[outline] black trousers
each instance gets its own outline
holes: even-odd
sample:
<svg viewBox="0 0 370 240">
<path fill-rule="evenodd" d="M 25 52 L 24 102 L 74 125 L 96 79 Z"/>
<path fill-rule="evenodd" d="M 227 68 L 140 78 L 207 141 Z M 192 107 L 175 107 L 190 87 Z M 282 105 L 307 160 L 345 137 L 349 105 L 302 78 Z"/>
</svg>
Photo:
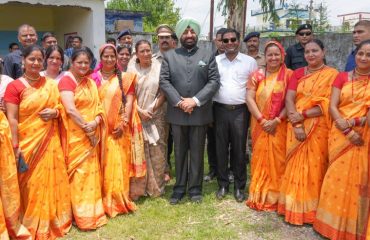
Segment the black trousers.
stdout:
<svg viewBox="0 0 370 240">
<path fill-rule="evenodd" d="M 207 125 L 201 126 L 184 126 L 171 124 L 174 145 L 175 161 L 176 182 L 173 189 L 173 194 L 177 197 L 182 197 L 186 192 L 186 187 L 190 196 L 201 195 L 202 193 L 202 187 L 204 167 L 204 156 L 205 138 L 207 129 Z"/>
<path fill-rule="evenodd" d="M 229 158 L 228 159 L 229 142 L 231 149 L 230 158 L 233 163 L 234 183 L 234 188 L 237 189 L 244 190 L 246 185 L 246 166 L 247 162 L 246 149 L 246 141 L 250 114 L 245 104 L 239 105 L 227 105 L 216 103 L 214 103 L 215 117 L 215 123 L 214 121 L 216 143 L 217 163 L 217 178 L 219 186 L 229 188 L 228 170 Z"/>
<path fill-rule="evenodd" d="M 214 129 L 213 125 L 209 125 L 207 131 L 207 150 L 209 169 L 209 173 L 213 173 L 217 174 L 216 157 L 216 140 L 214 134 Z"/>
</svg>

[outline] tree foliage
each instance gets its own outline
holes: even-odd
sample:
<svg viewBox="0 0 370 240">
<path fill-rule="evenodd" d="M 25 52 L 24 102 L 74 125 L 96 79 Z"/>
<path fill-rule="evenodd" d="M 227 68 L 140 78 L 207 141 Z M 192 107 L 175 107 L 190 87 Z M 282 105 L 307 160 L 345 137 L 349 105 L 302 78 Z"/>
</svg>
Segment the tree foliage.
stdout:
<svg viewBox="0 0 370 240">
<path fill-rule="evenodd" d="M 166 23 L 174 27 L 177 22 L 180 18 L 180 9 L 175 7 L 173 0 L 112 0 L 108 2 L 107 8 L 110 9 L 120 10 L 137 11 L 141 11 L 148 12 L 149 15 L 144 17 L 143 20 L 144 32 L 155 32 L 155 30 L 158 25 Z"/>
<path fill-rule="evenodd" d="M 243 25 L 243 20 L 242 18 L 243 14 L 243 10 L 244 4 L 247 4 L 248 0 L 221 0 L 217 6 L 218 10 L 222 12 L 222 16 L 227 16 L 227 26 L 230 27 L 234 28 L 241 32 L 243 31 L 239 27 Z M 266 19 L 272 20 L 273 22 L 277 22 L 278 17 L 277 16 L 275 8 L 275 0 L 258 0 L 260 4 L 262 11 L 268 13 L 265 15 Z M 284 4 L 285 0 L 279 0 L 281 4 Z"/>
<path fill-rule="evenodd" d="M 328 9 L 326 5 L 326 4 L 321 3 L 316 11 L 317 11 L 317 16 L 314 18 L 313 25 L 315 32 L 322 32 L 326 31 L 330 29 L 330 26 L 328 18 Z"/>
</svg>

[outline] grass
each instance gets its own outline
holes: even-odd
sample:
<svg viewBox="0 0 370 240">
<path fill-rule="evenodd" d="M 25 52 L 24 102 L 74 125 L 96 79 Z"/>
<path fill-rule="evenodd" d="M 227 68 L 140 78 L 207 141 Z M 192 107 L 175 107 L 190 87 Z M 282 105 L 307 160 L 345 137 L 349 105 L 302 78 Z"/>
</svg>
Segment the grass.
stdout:
<svg viewBox="0 0 370 240">
<path fill-rule="evenodd" d="M 216 180 L 203 184 L 203 202 L 199 204 L 193 203 L 187 198 L 184 198 L 179 205 L 172 206 L 167 202 L 172 192 L 174 180 L 171 180 L 170 184 L 166 186 L 166 193 L 163 197 L 157 198 L 146 198 L 140 199 L 137 203 L 138 209 L 135 213 L 126 215 L 121 215 L 109 220 L 108 224 L 94 231 L 83 232 L 74 227 L 64 239 L 93 239 L 110 240 L 112 239 L 147 240 L 177 239 L 175 240 L 190 239 L 194 240 L 207 239 L 249 239 L 253 240 L 266 239 L 295 239 L 299 240 L 308 239 L 322 239 L 312 230 L 311 226 L 295 227 L 284 223 L 284 221 L 274 213 L 258 212 L 251 210 L 242 203 L 237 203 L 234 199 L 231 192 L 223 201 L 216 200 L 215 191 L 218 189 Z"/>
</svg>

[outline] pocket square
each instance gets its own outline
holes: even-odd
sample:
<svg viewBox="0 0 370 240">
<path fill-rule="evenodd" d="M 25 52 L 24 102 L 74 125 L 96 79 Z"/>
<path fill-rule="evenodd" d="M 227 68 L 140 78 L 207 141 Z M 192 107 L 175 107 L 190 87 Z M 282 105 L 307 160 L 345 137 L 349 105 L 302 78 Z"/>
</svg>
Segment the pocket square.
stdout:
<svg viewBox="0 0 370 240">
<path fill-rule="evenodd" d="M 198 66 L 203 67 L 207 65 L 204 61 L 200 60 L 198 63 Z"/>
</svg>

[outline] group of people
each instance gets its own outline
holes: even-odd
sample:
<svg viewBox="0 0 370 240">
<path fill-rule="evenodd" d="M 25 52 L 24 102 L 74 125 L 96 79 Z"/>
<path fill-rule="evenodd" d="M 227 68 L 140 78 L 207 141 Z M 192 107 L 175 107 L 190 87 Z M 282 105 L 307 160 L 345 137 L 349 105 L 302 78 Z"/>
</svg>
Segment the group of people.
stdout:
<svg viewBox="0 0 370 240">
<path fill-rule="evenodd" d="M 355 49 L 349 56 L 346 72 L 339 73 L 336 69 L 325 64 L 325 46 L 319 39 L 315 39 L 311 25 L 303 24 L 296 31 L 298 43 L 286 49 L 277 41 L 271 39 L 259 53 L 259 33 L 253 32 L 244 37 L 248 51 L 246 55 L 240 52 L 241 34 L 232 28 L 220 29 L 215 36 L 216 52 L 205 51 L 197 46 L 200 24 L 192 18 L 182 18 L 174 30 L 166 24 L 157 27 L 159 52 L 153 55 L 151 43 L 146 40 L 138 40 L 133 47 L 133 36 L 129 30 L 122 31 L 116 39 L 109 39 L 100 48 L 97 62 L 90 49 L 82 46 L 82 38 L 77 36 L 72 41 L 72 49 L 62 50 L 53 34 L 47 32 L 42 39 L 42 47 L 37 45 L 36 28 L 26 24 L 19 27 L 18 36 L 21 50 L 16 50 L 4 58 L 4 75 L 0 70 L 0 180 L 0 233 L 2 238 L 29 239 L 53 239 L 66 235 L 74 222 L 79 229 L 89 230 L 98 228 L 117 215 L 133 212 L 138 208 L 133 202 L 142 196 L 157 197 L 163 195 L 166 182 L 169 178 L 168 147 L 171 138 L 174 144 L 175 168 L 175 183 L 169 204 L 178 205 L 187 193 L 194 204 L 202 201 L 204 154 L 206 138 L 210 172 L 205 179 L 217 178 L 218 188 L 215 197 L 221 201 L 229 192 L 229 187 L 233 183 L 235 201 L 245 202 L 250 208 L 262 211 L 274 211 L 285 216 L 285 221 L 295 225 L 312 224 L 315 230 L 329 239 L 370 239 L 369 131 L 370 121 L 370 22 L 365 20 L 358 22 L 353 29 Z M 251 178 L 248 199 L 246 195 L 247 169 L 247 137 L 249 127 L 252 141 Z M 181 45 L 177 47 L 177 37 Z"/>
</svg>

